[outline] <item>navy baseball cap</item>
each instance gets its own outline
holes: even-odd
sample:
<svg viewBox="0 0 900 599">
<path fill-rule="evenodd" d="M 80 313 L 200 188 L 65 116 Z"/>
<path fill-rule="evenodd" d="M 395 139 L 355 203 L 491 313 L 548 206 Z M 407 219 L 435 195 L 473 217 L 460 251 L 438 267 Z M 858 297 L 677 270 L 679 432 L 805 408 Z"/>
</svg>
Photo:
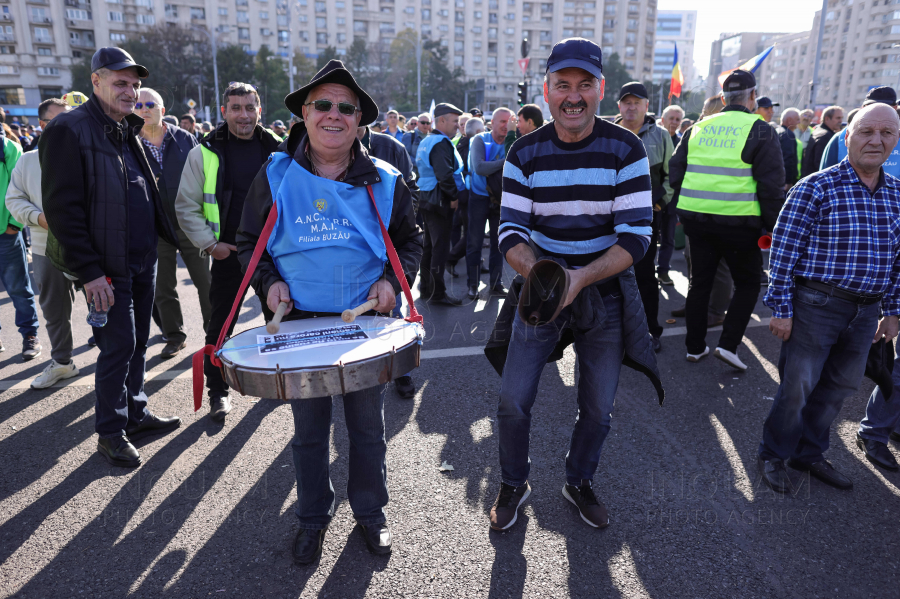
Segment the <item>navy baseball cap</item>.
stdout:
<svg viewBox="0 0 900 599">
<path fill-rule="evenodd" d="M 726 93 L 738 91 L 749 90 L 756 87 L 756 80 L 754 74 L 748 71 L 740 69 L 734 69 L 726 78 L 723 83 L 723 91 Z"/>
<path fill-rule="evenodd" d="M 149 71 L 143 66 L 136 63 L 128 52 L 116 47 L 105 47 L 97 50 L 94 54 L 91 61 L 91 72 L 93 73 L 102 68 L 106 68 L 112 71 L 116 71 L 131 67 L 135 67 L 140 78 L 145 78 L 149 76 Z"/>
<path fill-rule="evenodd" d="M 547 61 L 546 72 L 547 74 L 567 68 L 576 67 L 587 71 L 599 79 L 602 79 L 602 53 L 600 47 L 592 41 L 582 38 L 567 38 L 555 44 Z"/>
<path fill-rule="evenodd" d="M 635 81 L 624 84 L 620 91 L 618 100 L 620 101 L 630 94 L 640 99 L 648 99 L 649 96 L 645 86 L 642 83 Z"/>
<path fill-rule="evenodd" d="M 883 86 L 871 89 L 866 96 L 863 106 L 867 106 L 876 103 L 883 103 L 893 106 L 897 104 L 897 95 L 894 89 L 888 86 Z"/>
<path fill-rule="evenodd" d="M 769 97 L 764 96 L 757 99 L 757 106 L 761 108 L 769 108 L 777 106 L 780 106 L 780 103 L 773 103 Z"/>
</svg>

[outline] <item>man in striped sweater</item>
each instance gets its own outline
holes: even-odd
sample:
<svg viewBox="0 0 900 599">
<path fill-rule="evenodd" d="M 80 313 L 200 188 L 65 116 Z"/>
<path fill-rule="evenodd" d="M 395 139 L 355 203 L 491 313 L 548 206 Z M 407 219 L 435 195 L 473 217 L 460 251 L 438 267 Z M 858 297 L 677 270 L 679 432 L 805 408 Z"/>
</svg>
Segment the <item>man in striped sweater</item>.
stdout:
<svg viewBox="0 0 900 599">
<path fill-rule="evenodd" d="M 541 372 L 565 327 L 572 328 L 579 362 L 578 413 L 566 462 L 566 482 L 562 495 L 577 507 L 584 522 L 601 529 L 609 523 L 606 508 L 596 497 L 591 485 L 608 430 L 623 356 L 631 356 L 635 345 L 643 345 L 645 372 L 655 370 L 655 362 L 632 266 L 647 252 L 651 233 L 652 200 L 648 158 L 640 139 L 631 132 L 594 116 L 603 96 L 601 49 L 588 39 L 572 38 L 556 43 L 547 64 L 544 93 L 555 121 L 514 142 L 504 168 L 499 247 L 513 268 L 525 278 L 539 257 L 554 258 L 568 266 L 571 283 L 564 308 L 557 319 L 545 325 L 530 326 L 516 316 L 502 379 L 498 416 L 502 488 L 491 511 L 491 528 L 504 531 L 515 523 L 518 506 L 528 497 L 530 411 L 534 403 Z"/>
</svg>

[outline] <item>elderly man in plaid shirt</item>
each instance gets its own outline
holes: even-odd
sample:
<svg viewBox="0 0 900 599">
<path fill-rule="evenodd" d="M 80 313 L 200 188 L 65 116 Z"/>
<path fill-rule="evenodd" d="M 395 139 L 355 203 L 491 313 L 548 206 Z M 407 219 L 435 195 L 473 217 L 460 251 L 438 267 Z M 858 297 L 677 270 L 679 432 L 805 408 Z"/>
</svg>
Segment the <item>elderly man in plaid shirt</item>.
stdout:
<svg viewBox="0 0 900 599">
<path fill-rule="evenodd" d="M 792 189 L 778 219 L 773 235 L 769 287 L 764 301 L 773 311 L 769 329 L 783 341 L 779 361 L 780 385 L 764 427 L 758 465 L 765 481 L 774 491 L 789 492 L 793 487 L 784 465 L 806 472 L 837 488 L 852 489 L 852 482 L 823 458 L 829 446 L 829 430 L 845 399 L 859 388 L 872 342 L 897 337 L 900 297 L 900 181 L 881 169 L 899 139 L 900 120 L 892 107 L 878 103 L 862 109 L 851 124 L 847 137 L 848 157 L 837 165 L 804 178 Z"/>
</svg>

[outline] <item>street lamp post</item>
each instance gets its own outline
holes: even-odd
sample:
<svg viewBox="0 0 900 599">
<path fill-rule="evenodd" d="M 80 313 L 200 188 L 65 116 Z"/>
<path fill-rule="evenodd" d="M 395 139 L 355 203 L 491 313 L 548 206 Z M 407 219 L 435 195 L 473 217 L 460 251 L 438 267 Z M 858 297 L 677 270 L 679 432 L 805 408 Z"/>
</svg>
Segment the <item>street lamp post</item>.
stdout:
<svg viewBox="0 0 900 599">
<path fill-rule="evenodd" d="M 202 32 L 208 37 L 212 50 L 213 67 L 214 71 L 215 103 L 215 119 L 217 125 L 221 123 L 221 112 L 219 109 L 219 83 L 217 67 L 217 40 L 206 27 L 192 26 L 192 29 Z M 220 32 L 220 28 L 216 28 L 216 32 Z"/>
</svg>

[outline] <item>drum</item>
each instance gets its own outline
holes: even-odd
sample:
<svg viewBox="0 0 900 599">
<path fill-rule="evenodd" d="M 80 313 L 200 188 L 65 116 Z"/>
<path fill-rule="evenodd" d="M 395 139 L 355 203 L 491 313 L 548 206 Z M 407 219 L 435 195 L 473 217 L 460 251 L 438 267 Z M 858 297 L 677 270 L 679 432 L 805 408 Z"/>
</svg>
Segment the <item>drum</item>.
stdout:
<svg viewBox="0 0 900 599">
<path fill-rule="evenodd" d="M 376 316 L 359 316 L 349 325 L 336 316 L 282 322 L 278 334 L 268 334 L 265 327 L 249 329 L 229 339 L 218 353 L 226 383 L 243 395 L 287 400 L 322 397 L 347 393 L 386 383 L 406 374 L 419 365 L 421 344 L 424 337 L 424 328 L 418 323 L 411 323 L 401 319 Z"/>
</svg>

